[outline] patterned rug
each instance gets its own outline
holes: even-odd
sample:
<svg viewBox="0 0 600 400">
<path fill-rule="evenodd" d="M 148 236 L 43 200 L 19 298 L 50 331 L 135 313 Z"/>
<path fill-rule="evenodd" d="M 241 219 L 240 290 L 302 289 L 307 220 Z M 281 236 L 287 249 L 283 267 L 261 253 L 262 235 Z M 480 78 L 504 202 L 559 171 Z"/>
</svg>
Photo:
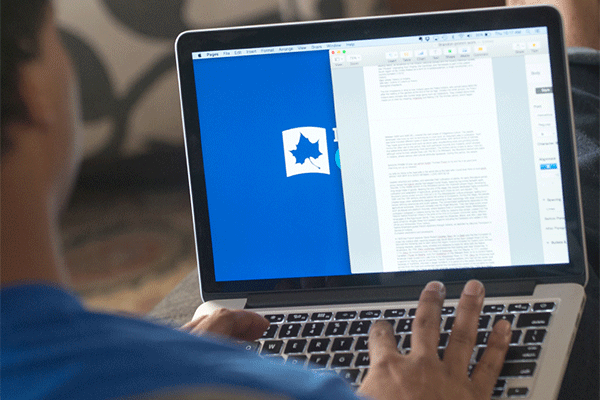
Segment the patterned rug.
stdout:
<svg viewBox="0 0 600 400">
<path fill-rule="evenodd" d="M 96 309 L 144 314 L 150 310 L 176 286 L 195 267 L 195 256 L 189 194 L 187 188 L 179 189 L 127 192 L 123 193 L 77 193 L 74 200 L 65 213 L 62 223 L 65 255 L 75 289 L 83 298 L 87 305 Z"/>
</svg>

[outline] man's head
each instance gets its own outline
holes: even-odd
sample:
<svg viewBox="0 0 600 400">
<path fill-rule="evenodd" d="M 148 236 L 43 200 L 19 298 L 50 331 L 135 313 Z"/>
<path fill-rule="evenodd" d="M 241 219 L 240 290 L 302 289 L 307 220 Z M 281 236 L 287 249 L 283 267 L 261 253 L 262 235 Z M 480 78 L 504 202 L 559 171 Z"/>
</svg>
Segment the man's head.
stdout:
<svg viewBox="0 0 600 400">
<path fill-rule="evenodd" d="M 41 28 L 47 14 L 49 5 L 47 0 L 32 0 L 27 8 L 15 1 L 7 1 L 2 5 L 1 38 L 1 60 L 2 64 L 1 73 L 2 90 L 1 103 L 1 114 L 2 138 L 1 147 L 3 156 L 12 146 L 11 138 L 4 129 L 8 122 L 17 120 L 24 121 L 29 117 L 27 107 L 22 101 L 18 83 L 18 69 L 22 64 L 38 57 L 40 52 L 39 45 L 39 39 Z"/>
<path fill-rule="evenodd" d="M 45 281 L 68 285 L 69 281 L 62 256 L 58 223 L 60 211 L 66 203 L 76 174 L 79 157 L 78 112 L 71 64 L 62 46 L 53 18 L 53 11 L 49 0 L 3 0 L 1 18 L 2 105 L 1 124 L 1 228 L 1 285 L 25 281 Z"/>
<path fill-rule="evenodd" d="M 72 68 L 60 41 L 53 19 L 51 6 L 49 0 L 31 0 L 26 3 L 19 1 L 10 0 L 2 2 L 1 27 L 1 77 L 2 81 L 1 106 L 1 125 L 2 181 L 19 175 L 23 186 L 27 186 L 37 195 L 47 197 L 50 207 L 60 209 L 73 180 L 79 157 L 77 134 L 77 113 L 72 76 Z M 3 198 L 7 189 L 3 183 Z"/>
</svg>

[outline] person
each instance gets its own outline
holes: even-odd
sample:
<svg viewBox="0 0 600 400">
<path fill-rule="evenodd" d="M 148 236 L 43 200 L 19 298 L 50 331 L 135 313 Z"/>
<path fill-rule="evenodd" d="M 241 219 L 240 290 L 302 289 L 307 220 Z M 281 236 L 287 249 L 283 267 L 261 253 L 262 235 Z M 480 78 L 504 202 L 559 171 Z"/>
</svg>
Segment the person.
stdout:
<svg viewBox="0 0 600 400">
<path fill-rule="evenodd" d="M 231 339 L 256 340 L 269 325 L 265 319 L 252 312 L 223 310 L 191 322 L 176 330 L 132 318 L 87 311 L 72 292 L 60 247 L 58 218 L 72 187 L 80 158 L 81 140 L 75 88 L 71 66 L 58 37 L 49 1 L 31 0 L 25 8 L 21 2 L 6 0 L 2 5 L 1 222 L 1 371 L 2 398 L 73 398 L 100 399 L 139 396 L 149 393 L 190 389 L 199 392 L 247 390 L 261 397 L 270 396 L 303 399 L 368 397 L 378 399 L 488 399 L 502 367 L 510 338 L 510 323 L 500 320 L 494 327 L 484 354 L 470 378 L 467 371 L 476 337 L 478 320 L 484 297 L 484 286 L 474 279 L 466 284 L 460 298 L 453 330 L 443 360 L 438 359 L 439 322 L 446 289 L 441 282 L 429 282 L 422 291 L 413 326 L 413 348 L 407 356 L 398 352 L 391 327 L 384 321 L 374 324 L 369 335 L 370 370 L 356 394 L 340 377 L 272 363 L 240 349 Z"/>
</svg>

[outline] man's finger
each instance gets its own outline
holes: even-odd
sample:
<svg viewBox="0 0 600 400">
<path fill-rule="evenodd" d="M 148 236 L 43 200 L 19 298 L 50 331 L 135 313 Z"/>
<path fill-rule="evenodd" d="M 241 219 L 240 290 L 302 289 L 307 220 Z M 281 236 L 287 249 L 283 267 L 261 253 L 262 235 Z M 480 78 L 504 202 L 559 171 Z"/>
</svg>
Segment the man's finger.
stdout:
<svg viewBox="0 0 600 400">
<path fill-rule="evenodd" d="M 436 353 L 439 341 L 440 334 L 441 310 L 446 293 L 444 285 L 440 282 L 434 281 L 428 283 L 421 293 L 415 317 L 412 328 L 413 333 L 412 338 L 412 351 L 418 354 L 432 354 Z"/>
<path fill-rule="evenodd" d="M 181 328 L 185 329 L 195 334 L 201 334 L 205 332 L 226 336 L 236 339 L 250 341 L 258 339 L 269 326 L 269 322 L 264 318 L 253 312 L 242 310 L 233 311 L 223 308 L 214 312 L 208 316 L 204 316 L 196 320 L 189 322 Z"/>
<path fill-rule="evenodd" d="M 488 345 L 483 355 L 472 374 L 472 381 L 475 386 L 481 395 L 487 398 L 491 393 L 503 366 L 507 349 L 508 351 L 511 335 L 511 326 L 509 322 L 504 320 L 499 320 L 495 325 L 488 341 Z"/>
<path fill-rule="evenodd" d="M 220 308 L 209 315 L 202 321 L 199 322 L 192 330 L 193 333 L 199 334 L 203 332 L 209 332 L 220 335 L 231 336 L 231 334 L 235 320 L 235 315 L 233 311 L 225 308 Z"/>
<path fill-rule="evenodd" d="M 232 338 L 249 341 L 258 339 L 269 326 L 269 322 L 264 318 L 253 312 L 242 310 L 238 310 L 234 311 L 225 309 L 220 309 L 210 315 L 206 321 L 206 325 L 201 328 L 212 333 L 228 336 Z"/>
<path fill-rule="evenodd" d="M 261 337 L 269 326 L 269 321 L 263 317 L 253 312 L 242 310 L 233 312 L 235 319 L 231 336 L 235 338 L 247 341 L 254 341 Z"/>
<path fill-rule="evenodd" d="M 459 301 L 447 348 L 444 354 L 444 362 L 449 373 L 454 376 L 466 376 L 468 366 L 473 350 L 475 344 L 479 317 L 484 297 L 484 288 L 480 281 L 472 280 L 465 285 Z"/>
<path fill-rule="evenodd" d="M 371 367 L 385 364 L 393 360 L 397 357 L 400 358 L 401 356 L 398 351 L 396 341 L 394 337 L 392 326 L 388 321 L 378 321 L 370 328 L 368 343 L 370 362 Z"/>
</svg>

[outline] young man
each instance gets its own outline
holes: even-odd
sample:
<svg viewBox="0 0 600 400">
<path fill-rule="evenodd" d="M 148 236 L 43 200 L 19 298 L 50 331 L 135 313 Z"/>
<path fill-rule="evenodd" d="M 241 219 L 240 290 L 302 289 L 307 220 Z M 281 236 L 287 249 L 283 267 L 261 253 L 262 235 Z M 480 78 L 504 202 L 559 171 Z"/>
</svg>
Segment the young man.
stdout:
<svg viewBox="0 0 600 400">
<path fill-rule="evenodd" d="M 222 310 L 210 316 L 186 324 L 183 329 L 202 336 L 170 329 L 139 320 L 87 311 L 69 290 L 70 284 L 59 244 L 58 219 L 75 177 L 80 153 L 80 138 L 71 67 L 58 37 L 50 6 L 46 0 L 31 0 L 26 7 L 19 1 L 4 1 L 2 5 L 2 40 L 1 281 L 2 285 L 1 300 L 1 385 L 4 398 L 71 398 L 94 399 L 119 398 L 163 391 L 193 390 L 197 393 L 226 393 L 242 389 L 261 396 L 280 396 L 303 399 L 326 398 L 355 398 L 355 394 L 340 378 L 273 364 L 240 350 L 224 337 L 251 340 L 258 339 L 269 323 L 252 312 Z M 397 351 L 391 327 L 385 322 L 375 324 L 371 330 L 369 342 L 371 369 L 358 394 L 378 399 L 488 399 L 502 366 L 510 337 L 510 325 L 504 320 L 495 326 L 486 351 L 469 380 L 467 369 L 476 337 L 478 318 L 484 295 L 483 286 L 477 280 L 466 283 L 459 305 L 453 331 L 443 362 L 437 356 L 440 313 L 445 294 L 443 283 L 431 282 L 422 292 L 414 324 L 413 350 L 406 357 Z"/>
</svg>

